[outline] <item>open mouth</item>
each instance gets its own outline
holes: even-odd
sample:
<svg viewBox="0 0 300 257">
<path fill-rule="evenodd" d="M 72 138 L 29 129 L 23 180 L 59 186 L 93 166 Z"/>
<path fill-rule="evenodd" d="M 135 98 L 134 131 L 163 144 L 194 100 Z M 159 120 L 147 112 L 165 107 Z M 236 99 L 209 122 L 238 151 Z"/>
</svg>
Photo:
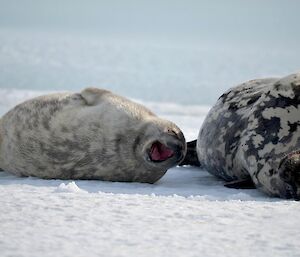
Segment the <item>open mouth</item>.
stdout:
<svg viewBox="0 0 300 257">
<path fill-rule="evenodd" d="M 150 154 L 151 161 L 156 162 L 160 162 L 164 161 L 168 159 L 174 155 L 174 151 L 173 150 L 169 148 L 165 145 L 157 141 L 153 143 L 150 150 Z"/>
</svg>

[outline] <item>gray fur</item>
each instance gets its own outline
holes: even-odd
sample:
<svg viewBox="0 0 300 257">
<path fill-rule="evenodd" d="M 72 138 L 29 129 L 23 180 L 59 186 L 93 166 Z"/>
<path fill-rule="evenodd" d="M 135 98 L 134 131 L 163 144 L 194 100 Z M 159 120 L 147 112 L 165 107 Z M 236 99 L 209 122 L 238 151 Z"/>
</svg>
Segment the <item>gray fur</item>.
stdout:
<svg viewBox="0 0 300 257">
<path fill-rule="evenodd" d="M 105 90 L 94 88 L 87 88 L 79 94 L 66 93 L 42 96 L 25 102 L 17 106 L 0 119 L 0 168 L 20 176 L 33 176 L 50 179 L 96 179 L 114 181 L 129 181 L 153 183 L 163 176 L 168 168 L 176 165 L 184 157 L 186 146 L 183 134 L 177 126 L 166 120 L 159 118 L 146 108 L 127 99 Z M 150 144 L 158 140 L 166 145 L 176 145 L 176 155 L 163 162 L 157 163 L 151 162 L 148 155 Z"/>
<path fill-rule="evenodd" d="M 291 158 L 286 162 L 288 155 L 293 155 L 293 160 L 296 160 L 300 149 L 300 72 L 280 79 L 273 78 L 253 80 L 231 89 L 221 96 L 208 114 L 200 130 L 197 142 L 197 154 L 201 165 L 211 173 L 229 182 L 234 181 L 251 179 L 256 186 L 270 195 L 298 199 L 300 195 L 300 175 L 299 164 L 294 161 L 293 168 L 288 170 L 287 163 L 291 162 Z M 283 178 L 285 173 L 289 175 L 289 179 Z M 283 168 L 279 166 L 284 162 Z"/>
</svg>

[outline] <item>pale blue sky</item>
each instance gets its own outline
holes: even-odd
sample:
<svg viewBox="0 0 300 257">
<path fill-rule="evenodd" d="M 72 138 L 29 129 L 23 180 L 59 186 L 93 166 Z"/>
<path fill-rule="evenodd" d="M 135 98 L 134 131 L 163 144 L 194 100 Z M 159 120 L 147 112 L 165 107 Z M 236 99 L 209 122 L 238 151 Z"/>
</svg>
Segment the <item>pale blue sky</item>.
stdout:
<svg viewBox="0 0 300 257">
<path fill-rule="evenodd" d="M 126 1 L 56 0 L 21 0 L 0 0 L 0 27 L 26 28 L 48 30 L 61 30 L 69 32 L 81 32 L 97 34 L 116 34 L 125 37 L 135 35 L 149 37 L 184 38 L 194 40 L 235 40 L 259 42 L 269 41 L 271 39 L 275 39 L 277 43 L 300 43 L 300 1 L 296 0 L 285 1 L 281 0 L 267 0 L 261 1 L 257 0 L 247 1 L 230 0 L 206 1 L 193 0 L 179 1 L 174 0 L 160 1 L 146 1 L 130 0 Z"/>
</svg>

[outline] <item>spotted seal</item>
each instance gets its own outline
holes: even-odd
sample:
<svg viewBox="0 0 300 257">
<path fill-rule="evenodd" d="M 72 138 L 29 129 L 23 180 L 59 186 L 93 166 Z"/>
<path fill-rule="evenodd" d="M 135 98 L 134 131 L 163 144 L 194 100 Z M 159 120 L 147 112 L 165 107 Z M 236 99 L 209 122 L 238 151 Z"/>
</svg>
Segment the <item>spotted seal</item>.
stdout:
<svg viewBox="0 0 300 257">
<path fill-rule="evenodd" d="M 182 164 L 200 165 L 211 173 L 229 182 L 226 186 L 236 188 L 250 188 L 254 186 L 272 196 L 299 199 L 300 195 L 300 72 L 280 79 L 274 78 L 252 80 L 231 89 L 222 95 L 209 112 L 200 130 L 197 141 L 188 142 L 188 155 Z"/>
<path fill-rule="evenodd" d="M 20 176 L 32 176 L 49 179 L 95 179 L 111 181 L 144 182 L 153 183 L 162 177 L 169 168 L 179 163 L 184 157 L 186 150 L 186 145 L 183 133 L 176 125 L 171 122 L 158 117 L 145 107 L 104 89 L 88 88 L 79 93 L 60 93 L 42 96 L 27 101 L 18 105 L 3 116 L 0 122 L 0 168 L 7 171 Z"/>
</svg>

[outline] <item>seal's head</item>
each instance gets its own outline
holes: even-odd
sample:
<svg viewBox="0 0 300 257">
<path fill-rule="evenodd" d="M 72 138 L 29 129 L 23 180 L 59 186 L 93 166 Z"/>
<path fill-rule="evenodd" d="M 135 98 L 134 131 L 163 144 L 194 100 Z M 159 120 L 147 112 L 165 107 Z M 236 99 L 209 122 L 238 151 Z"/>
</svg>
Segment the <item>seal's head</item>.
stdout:
<svg viewBox="0 0 300 257">
<path fill-rule="evenodd" d="M 183 134 L 179 128 L 176 125 L 169 121 L 153 116 L 148 119 L 134 123 L 138 126 L 128 128 L 127 130 L 122 132 L 123 136 L 119 145 L 120 151 L 118 151 L 118 162 L 123 164 L 120 170 L 129 171 L 131 172 L 126 172 L 126 181 L 135 181 L 153 183 L 160 179 L 165 174 L 168 169 L 177 165 L 182 161 L 186 153 L 186 142 Z"/>
<path fill-rule="evenodd" d="M 93 110 L 89 110 L 84 117 L 90 125 L 101 122 L 101 130 L 105 132 L 105 139 L 101 140 L 100 146 L 105 148 L 105 154 L 102 153 L 103 166 L 110 170 L 108 173 L 110 174 L 109 180 L 114 181 L 128 181 L 154 183 L 164 175 L 168 169 L 180 163 L 186 154 L 186 142 L 183 134 L 179 128 L 173 123 L 167 120 L 158 117 L 148 109 L 141 105 L 107 91 L 100 91 L 97 89 L 90 88 L 81 93 Z M 93 131 L 92 127 L 87 131 Z"/>
<path fill-rule="evenodd" d="M 180 163 L 183 159 L 186 153 L 186 144 L 185 139 L 183 134 L 178 127 L 174 124 L 168 121 L 156 118 L 147 124 L 147 126 L 144 131 L 141 148 L 139 149 L 142 153 L 143 158 L 145 163 L 145 166 L 151 169 L 167 169 Z"/>
</svg>

